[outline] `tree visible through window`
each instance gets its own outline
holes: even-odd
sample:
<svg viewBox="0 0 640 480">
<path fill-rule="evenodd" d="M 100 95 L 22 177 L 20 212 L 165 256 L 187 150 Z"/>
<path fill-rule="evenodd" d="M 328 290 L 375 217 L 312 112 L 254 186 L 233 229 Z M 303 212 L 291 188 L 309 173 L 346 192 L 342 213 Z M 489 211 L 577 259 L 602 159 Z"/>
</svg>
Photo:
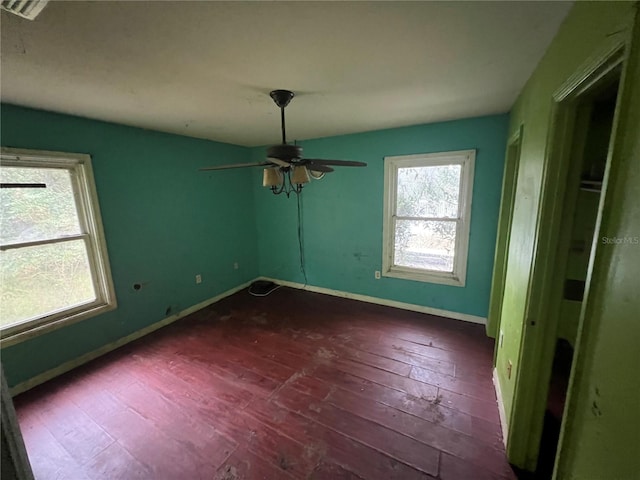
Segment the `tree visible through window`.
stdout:
<svg viewBox="0 0 640 480">
<path fill-rule="evenodd" d="M 16 152 L 3 149 L 0 175 L 3 185 L 15 188 L 0 188 L 0 326 L 4 339 L 65 321 L 79 319 L 114 306 L 114 302 L 95 195 L 89 156 L 83 155 L 64 155 L 45 152 Z M 20 188 L 26 184 L 44 184 L 46 188 Z"/>
<path fill-rule="evenodd" d="M 439 153 L 385 158 L 385 237 L 383 267 L 385 275 L 418 280 L 463 285 L 466 268 L 466 252 L 468 235 L 474 151 Z"/>
</svg>

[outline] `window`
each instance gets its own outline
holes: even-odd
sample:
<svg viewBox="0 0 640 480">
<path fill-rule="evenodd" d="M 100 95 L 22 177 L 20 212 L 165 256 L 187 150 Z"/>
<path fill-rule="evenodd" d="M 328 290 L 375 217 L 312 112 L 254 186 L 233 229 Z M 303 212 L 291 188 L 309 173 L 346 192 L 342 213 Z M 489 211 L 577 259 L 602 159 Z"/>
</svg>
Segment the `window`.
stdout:
<svg viewBox="0 0 640 480">
<path fill-rule="evenodd" d="M 90 156 L 81 154 L 66 154 L 8 149 L 3 148 L 1 153 L 0 176 L 2 186 L 0 192 L 0 329 L 3 344 L 11 343 L 108 310 L 116 306 L 92 172 Z"/>
<path fill-rule="evenodd" d="M 385 174 L 383 243 L 383 275 L 391 277 L 461 286 L 465 285 L 475 150 L 389 157 L 385 157 Z"/>
</svg>

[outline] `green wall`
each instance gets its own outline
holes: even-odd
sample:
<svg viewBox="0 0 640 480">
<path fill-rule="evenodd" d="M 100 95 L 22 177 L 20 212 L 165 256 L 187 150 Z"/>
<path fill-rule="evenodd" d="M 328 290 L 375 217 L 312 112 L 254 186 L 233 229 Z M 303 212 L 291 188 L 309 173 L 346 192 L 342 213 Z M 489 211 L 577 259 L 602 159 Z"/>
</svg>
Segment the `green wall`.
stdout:
<svg viewBox="0 0 640 480">
<path fill-rule="evenodd" d="M 612 164 L 601 227 L 599 249 L 596 254 L 591 282 L 593 287 L 584 316 L 584 326 L 573 384 L 574 388 L 569 399 L 568 415 L 559 462 L 559 477 L 572 479 L 593 478 L 637 479 L 640 470 L 640 377 L 637 370 L 640 365 L 640 350 L 637 343 L 640 338 L 640 298 L 638 294 L 640 267 L 640 144 L 640 24 L 637 17 L 627 73 L 624 81 L 618 128 L 614 141 Z M 603 243 L 602 237 L 621 239 L 621 243 Z"/>
<path fill-rule="evenodd" d="M 301 196 L 305 265 L 309 285 L 397 301 L 483 317 L 487 316 L 505 151 L 508 114 L 490 116 L 326 138 L 300 142 L 307 158 L 347 159 L 368 162 L 367 168 L 340 168 L 305 187 Z M 458 150 L 477 149 L 472 206 L 467 278 L 465 288 L 384 277 L 377 281 L 373 274 L 382 267 L 383 181 L 383 158 L 388 156 Z M 259 240 L 260 275 L 282 280 L 305 283 L 300 268 L 297 232 L 296 197 L 276 196 L 261 187 L 260 172 L 255 172 L 255 201 Z M 264 159 L 264 148 L 254 148 L 253 155 L 255 161 Z"/>
<path fill-rule="evenodd" d="M 560 478 L 585 479 L 631 479 L 640 470 L 635 459 L 639 457 L 638 383 L 637 374 L 640 302 L 637 294 L 640 247 L 631 245 L 609 246 L 599 246 L 600 255 L 591 281 L 593 301 L 588 306 L 584 320 L 585 336 L 578 339 L 579 349 L 574 363 L 576 372 L 567 417 L 568 427 L 561 445 Z M 501 328 L 504 332 L 504 344 L 497 354 L 497 367 L 511 437 L 530 434 L 529 426 L 523 424 L 518 405 L 526 405 L 528 399 L 515 396 L 523 385 L 537 378 L 536 364 L 521 365 L 524 316 L 533 263 L 538 228 L 537 219 L 552 116 L 553 93 L 587 61 L 627 35 L 634 10 L 632 2 L 578 2 L 573 8 L 541 62 L 521 93 L 511 113 L 510 133 L 524 125 L 520 166 L 502 314 Z M 624 154 L 617 150 L 612 158 L 612 181 L 602 217 L 603 227 L 610 236 L 639 236 L 640 215 L 638 199 L 640 181 L 638 175 L 639 138 L 638 101 L 640 78 L 638 71 L 638 48 L 633 57 L 635 67 L 625 80 L 626 88 L 621 102 L 630 120 L 621 123 L 620 142 L 628 144 Z M 507 361 L 512 361 L 515 374 L 508 378 Z M 522 384 L 516 390 L 516 380 Z"/>
<path fill-rule="evenodd" d="M 176 313 L 256 277 L 258 265 L 252 190 L 247 188 L 252 174 L 243 169 L 211 174 L 196 171 L 200 166 L 246 161 L 250 153 L 247 148 L 139 129 L 3 104 L 1 108 L 1 143 L 8 147 L 86 153 L 91 156 L 118 306 L 115 310 L 12 346 L 2 349 L 2 359 L 9 385 L 14 385 L 165 318 L 167 309 Z M 203 284 L 195 285 L 195 274 L 202 274 Z M 136 292 L 131 286 L 141 283 L 144 287 Z M 233 264 L 236 260 L 241 268 L 234 270 Z"/>
</svg>

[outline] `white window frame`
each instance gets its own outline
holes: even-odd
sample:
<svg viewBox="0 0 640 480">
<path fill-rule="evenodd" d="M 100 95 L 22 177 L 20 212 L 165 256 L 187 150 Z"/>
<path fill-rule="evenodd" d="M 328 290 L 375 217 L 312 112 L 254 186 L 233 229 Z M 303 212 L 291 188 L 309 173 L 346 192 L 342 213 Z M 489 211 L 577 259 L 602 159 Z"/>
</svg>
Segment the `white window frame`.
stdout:
<svg viewBox="0 0 640 480">
<path fill-rule="evenodd" d="M 475 158 L 476 150 L 462 150 L 435 153 L 384 157 L 384 198 L 382 275 L 386 277 L 393 277 L 403 279 L 465 287 L 467 264 Z M 395 233 L 395 227 L 397 219 L 413 219 L 408 217 L 398 217 L 396 212 L 397 206 L 397 176 L 399 168 L 439 166 L 440 165 L 461 165 L 460 192 L 457 217 L 453 219 L 457 224 L 453 271 L 445 272 L 394 265 Z M 415 220 L 441 220 L 438 218 L 419 217 Z"/>
<path fill-rule="evenodd" d="M 0 246 L 1 250 L 56 243 L 79 238 L 85 241 L 96 297 L 94 301 L 57 311 L 38 317 L 29 319 L 0 328 L 0 343 L 4 347 L 53 330 L 94 316 L 116 308 L 117 304 L 110 268 L 90 156 L 85 154 L 16 149 L 1 147 L 0 166 L 51 168 L 61 168 L 70 170 L 81 234 L 54 239 L 14 243 Z"/>
</svg>

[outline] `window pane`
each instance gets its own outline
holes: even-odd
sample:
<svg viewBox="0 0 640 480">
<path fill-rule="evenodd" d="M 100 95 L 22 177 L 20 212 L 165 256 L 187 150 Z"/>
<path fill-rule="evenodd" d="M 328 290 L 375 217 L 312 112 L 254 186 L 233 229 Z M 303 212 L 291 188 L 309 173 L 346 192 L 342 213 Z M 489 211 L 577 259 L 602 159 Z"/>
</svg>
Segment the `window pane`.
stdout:
<svg viewBox="0 0 640 480">
<path fill-rule="evenodd" d="M 21 321 L 95 300 L 95 294 L 84 240 L 74 240 L 65 242 L 0 251 L 0 325 L 4 327 L 12 323 Z"/>
<path fill-rule="evenodd" d="M 420 217 L 457 218 L 461 165 L 449 165 L 403 168 L 398 168 L 397 185 L 397 216 Z"/>
<path fill-rule="evenodd" d="M 453 267 L 455 251 L 456 227 L 456 221 L 431 221 L 397 220 L 396 224 L 394 258 L 394 265 L 399 266 L 445 272 L 453 272 Z"/>
<path fill-rule="evenodd" d="M 45 183 L 47 188 L 16 188 L 0 189 L 0 221 L 2 225 L 0 232 L 0 243 L 7 244 L 55 238 L 81 233 L 72 186 L 70 170 L 61 168 L 42 168 L 8 167 L 3 166 L 0 170 L 0 175 L 3 183 Z"/>
</svg>

